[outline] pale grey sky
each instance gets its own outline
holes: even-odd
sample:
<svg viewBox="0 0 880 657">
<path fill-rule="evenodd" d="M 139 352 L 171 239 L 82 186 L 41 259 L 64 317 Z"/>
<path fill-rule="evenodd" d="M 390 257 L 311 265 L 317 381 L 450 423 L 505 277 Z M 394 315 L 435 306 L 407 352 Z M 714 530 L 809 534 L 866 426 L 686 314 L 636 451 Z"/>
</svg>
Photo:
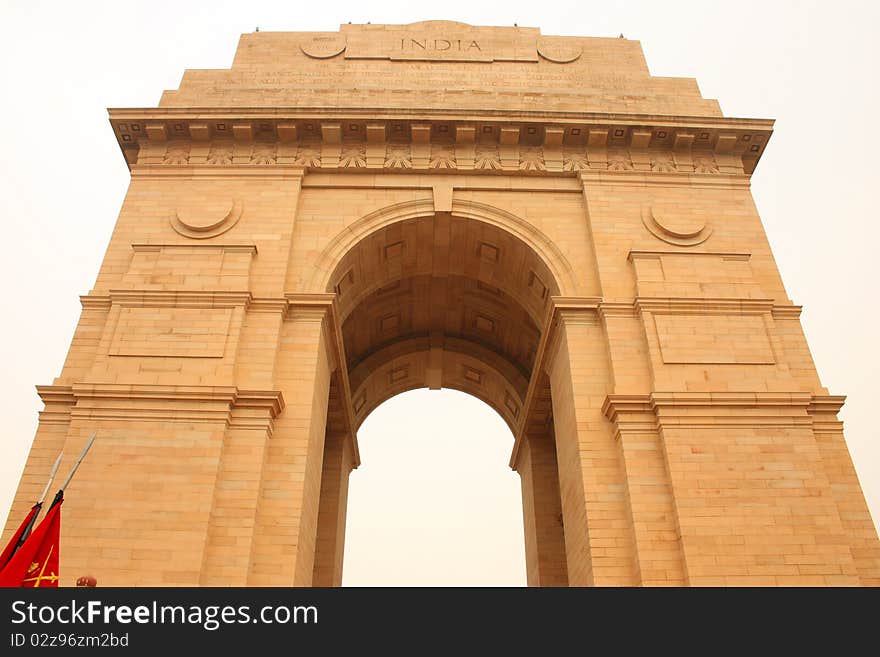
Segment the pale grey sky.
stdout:
<svg viewBox="0 0 880 657">
<path fill-rule="evenodd" d="M 177 87 L 184 68 L 228 68 L 240 33 L 254 30 L 334 30 L 343 22 L 403 23 L 444 18 L 475 24 L 536 26 L 545 34 L 625 37 L 640 40 L 653 75 L 696 77 L 704 96 L 718 99 L 726 116 L 776 118 L 776 130 L 753 178 L 753 192 L 790 298 L 805 308 L 801 319 L 822 380 L 832 393 L 849 395 L 842 414 L 848 444 L 876 523 L 880 518 L 880 451 L 876 410 L 880 389 L 877 339 L 880 316 L 871 300 L 880 276 L 880 232 L 875 199 L 880 132 L 873 128 L 880 98 L 875 75 L 880 53 L 875 34 L 880 8 L 866 2 L 598 2 L 559 0 L 553 3 L 450 0 L 438 3 L 380 2 L 103 2 L 60 3 L 1 0 L 0 5 L 0 119 L 6 156 L 0 160 L 0 193 L 5 251 L 0 263 L 6 309 L 0 329 L 3 369 L 0 391 L 3 442 L 0 452 L 0 519 L 6 515 L 33 434 L 40 405 L 33 385 L 49 383 L 60 371 L 80 310 L 78 296 L 91 289 L 126 189 L 128 173 L 106 118 L 105 107 L 154 106 L 163 90 Z M 427 563 L 448 582 L 510 584 L 525 582 L 518 476 L 505 469 L 512 436 L 487 406 L 457 393 L 421 391 L 391 400 L 367 420 L 360 437 L 364 465 L 352 477 L 346 583 L 438 583 L 419 563 Z M 436 434 L 401 432 L 412 418 L 436 420 Z M 419 480 L 400 478 L 403 463 L 418 465 Z M 403 526 L 424 545 L 405 543 L 399 533 Z M 491 545 L 497 556 L 488 562 L 477 555 Z M 457 427 L 439 425 L 451 418 L 461 422 Z"/>
</svg>

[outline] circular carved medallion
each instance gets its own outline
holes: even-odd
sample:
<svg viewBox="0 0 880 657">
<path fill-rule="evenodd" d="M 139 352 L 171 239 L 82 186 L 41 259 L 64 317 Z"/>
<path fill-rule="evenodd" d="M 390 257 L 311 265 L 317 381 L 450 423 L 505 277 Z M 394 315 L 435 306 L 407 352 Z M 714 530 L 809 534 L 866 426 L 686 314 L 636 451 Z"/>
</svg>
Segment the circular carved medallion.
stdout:
<svg viewBox="0 0 880 657">
<path fill-rule="evenodd" d="M 334 57 L 342 53 L 346 47 L 346 39 L 343 34 L 335 33 L 318 33 L 309 37 L 300 44 L 301 50 L 308 56 L 320 59 L 326 59 Z"/>
<path fill-rule="evenodd" d="M 569 63 L 578 59 L 582 52 L 582 48 L 578 45 L 566 40 L 562 40 L 543 38 L 539 38 L 537 48 L 538 54 L 546 60 L 556 63 Z"/>
<path fill-rule="evenodd" d="M 211 208 L 202 205 L 196 209 L 179 207 L 173 211 L 169 219 L 172 228 L 181 235 L 195 239 L 205 239 L 214 237 L 224 233 L 232 228 L 241 217 L 243 205 L 240 200 L 213 203 Z"/>
<path fill-rule="evenodd" d="M 711 235 L 712 231 L 703 217 L 691 216 L 675 211 L 660 210 L 650 207 L 644 207 L 642 214 L 642 219 L 645 226 L 654 236 L 668 243 L 680 246 L 692 246 L 702 243 Z"/>
</svg>

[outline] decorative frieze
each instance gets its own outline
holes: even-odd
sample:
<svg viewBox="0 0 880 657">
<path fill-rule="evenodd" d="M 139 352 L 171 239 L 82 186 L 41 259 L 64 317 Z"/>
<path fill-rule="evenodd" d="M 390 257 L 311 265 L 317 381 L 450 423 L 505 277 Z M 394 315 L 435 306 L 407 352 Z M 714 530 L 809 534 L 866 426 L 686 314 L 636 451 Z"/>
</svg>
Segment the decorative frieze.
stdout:
<svg viewBox="0 0 880 657">
<path fill-rule="evenodd" d="M 242 155 L 238 155 L 239 147 L 223 140 L 191 148 L 189 143 L 168 142 L 161 145 L 150 144 L 135 161 L 135 165 L 207 165 L 211 166 L 292 164 L 312 169 L 330 169 L 465 170 L 538 173 L 560 172 L 560 165 L 555 163 L 561 161 L 561 172 L 592 170 L 619 172 L 645 171 L 659 173 L 680 173 L 710 175 L 722 173 L 744 173 L 741 163 L 722 172 L 711 152 L 700 153 L 684 164 L 672 151 L 593 148 L 589 147 L 551 149 L 540 146 L 499 145 L 491 142 L 463 145 L 439 142 L 430 144 L 408 143 L 369 144 L 365 142 L 347 142 L 336 144 L 314 141 L 297 142 L 283 145 L 287 155 L 274 143 L 256 144 Z M 196 151 L 206 151 L 205 155 L 196 155 Z"/>
<path fill-rule="evenodd" d="M 750 174 L 770 134 L 763 124 L 751 126 L 747 130 L 735 125 L 727 132 L 721 126 L 710 129 L 678 128 L 642 125 L 611 126 L 523 124 L 519 125 L 451 125 L 447 122 L 411 124 L 397 122 L 303 121 L 252 122 L 226 119 L 188 124 L 188 129 L 171 131 L 163 122 L 137 123 L 129 119 L 112 121 L 130 166 L 182 166 L 205 165 L 211 167 L 292 165 L 312 169 L 439 171 L 519 172 L 534 175 L 563 174 L 588 170 L 626 174 L 635 172 L 708 176 Z"/>
</svg>

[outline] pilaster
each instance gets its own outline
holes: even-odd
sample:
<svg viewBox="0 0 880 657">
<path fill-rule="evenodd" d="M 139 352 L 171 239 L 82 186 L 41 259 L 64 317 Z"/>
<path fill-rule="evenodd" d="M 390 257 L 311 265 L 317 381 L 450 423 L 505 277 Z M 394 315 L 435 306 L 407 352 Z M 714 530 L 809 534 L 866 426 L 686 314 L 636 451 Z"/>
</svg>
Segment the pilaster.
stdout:
<svg viewBox="0 0 880 657">
<path fill-rule="evenodd" d="M 325 440 L 320 496 L 320 505 L 317 523 L 316 550 L 312 586 L 339 587 L 342 583 L 344 547 L 349 479 L 349 475 L 354 466 L 353 443 L 347 434 L 329 433 Z"/>
<path fill-rule="evenodd" d="M 273 438 L 267 448 L 257 508 L 255 538 L 252 544 L 248 585 L 268 586 L 291 585 L 310 585 L 313 574 L 317 518 L 331 373 L 336 362 L 327 339 L 328 309 L 324 306 L 299 305 L 291 308 L 284 324 L 276 361 L 276 381 L 288 404 L 276 422 Z"/>
<path fill-rule="evenodd" d="M 521 477 L 527 576 L 528 586 L 568 586 L 564 524 L 559 489 L 559 469 L 557 461 L 555 439 L 551 425 L 544 433 L 527 434 L 518 453 L 516 468 Z"/>
<path fill-rule="evenodd" d="M 551 386 L 560 486 L 565 532 L 569 584 L 573 586 L 598 585 L 626 586 L 635 584 L 633 541 L 624 488 L 621 484 L 623 465 L 609 425 L 602 416 L 602 403 L 611 386 L 605 339 L 596 309 L 570 309 L 559 312 L 555 342 L 548 350 L 547 370 Z"/>
</svg>

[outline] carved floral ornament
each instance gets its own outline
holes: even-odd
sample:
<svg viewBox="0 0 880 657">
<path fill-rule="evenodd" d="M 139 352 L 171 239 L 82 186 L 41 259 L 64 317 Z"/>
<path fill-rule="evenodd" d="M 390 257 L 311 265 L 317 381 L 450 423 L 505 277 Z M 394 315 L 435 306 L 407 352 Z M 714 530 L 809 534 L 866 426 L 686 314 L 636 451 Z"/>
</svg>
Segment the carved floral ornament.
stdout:
<svg viewBox="0 0 880 657">
<path fill-rule="evenodd" d="M 124 148 L 130 163 L 137 166 L 296 166 L 314 169 L 460 170 L 546 174 L 593 170 L 626 173 L 686 174 L 703 176 L 750 173 L 760 153 L 744 138 L 742 145 L 733 134 L 724 143 L 719 137 L 718 145 L 704 133 L 704 146 L 677 148 L 671 137 L 653 138 L 649 129 L 629 135 L 624 129 L 601 130 L 603 137 L 594 141 L 595 130 L 589 129 L 589 144 L 583 130 L 547 126 L 545 135 L 530 126 L 506 128 L 500 131 L 489 126 L 447 126 L 413 125 L 411 139 L 398 126 L 389 127 L 378 124 L 361 125 L 359 139 L 354 132 L 339 139 L 339 124 L 304 124 L 307 129 L 298 130 L 294 123 L 288 123 L 275 135 L 271 128 L 243 129 L 249 136 L 243 139 L 227 134 L 208 136 L 198 139 L 142 139 Z"/>
<path fill-rule="evenodd" d="M 516 170 L 523 172 L 573 172 L 585 170 L 630 171 L 649 171 L 657 173 L 684 173 L 717 174 L 721 172 L 712 154 L 708 152 L 693 156 L 692 160 L 685 163 L 677 160 L 675 153 L 662 151 L 642 153 L 640 158 L 630 149 L 605 149 L 591 153 L 587 147 L 556 149 L 555 153 L 542 146 L 501 146 L 491 143 L 479 143 L 462 149 L 461 145 L 443 143 L 426 144 L 390 143 L 380 146 L 377 162 L 370 162 L 367 151 L 374 146 L 359 142 L 348 142 L 336 147 L 336 164 L 326 159 L 328 151 L 320 141 L 313 140 L 280 146 L 270 142 L 256 143 L 242 155 L 233 142 L 216 141 L 204 148 L 207 153 L 197 160 L 188 143 L 170 142 L 160 157 L 139 157 L 137 164 L 229 166 L 234 165 L 265 165 L 285 164 L 310 168 L 469 169 L 489 171 Z"/>
</svg>

